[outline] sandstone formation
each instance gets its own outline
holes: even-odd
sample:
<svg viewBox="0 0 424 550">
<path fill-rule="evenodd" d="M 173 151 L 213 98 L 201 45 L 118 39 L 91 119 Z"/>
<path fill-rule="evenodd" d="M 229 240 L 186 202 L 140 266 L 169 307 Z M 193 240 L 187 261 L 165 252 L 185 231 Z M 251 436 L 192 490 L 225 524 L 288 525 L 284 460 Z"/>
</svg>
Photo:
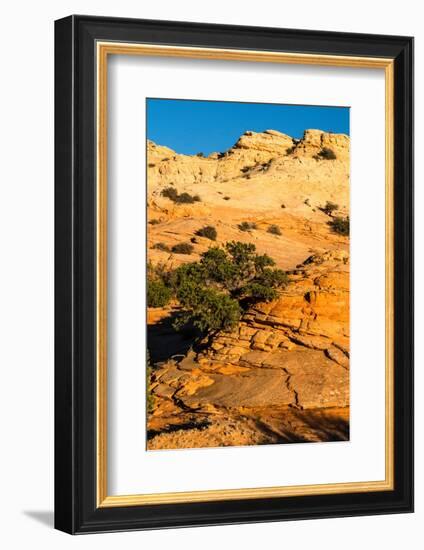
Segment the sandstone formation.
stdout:
<svg viewBox="0 0 424 550">
<path fill-rule="evenodd" d="M 279 421 L 284 427 L 288 439 L 302 435 L 307 428 L 311 433 L 308 440 L 313 440 L 317 435 L 308 424 L 302 426 L 297 412 L 298 434 L 288 433 L 287 418 L 293 418 L 293 409 L 307 412 L 310 419 L 323 414 L 322 409 L 334 408 L 339 411 L 336 424 L 347 415 L 346 409 L 349 405 L 349 258 L 346 252 L 331 252 L 309 258 L 291 274 L 292 281 L 276 301 L 258 304 L 246 312 L 235 332 L 217 334 L 205 351 L 169 361 L 155 371 L 151 388 L 155 403 L 150 422 L 151 429 L 161 432 L 161 428 L 183 424 L 196 425 L 200 414 L 202 430 L 212 423 L 212 431 L 216 431 L 216 417 L 221 425 L 224 419 L 232 418 L 231 422 L 242 423 L 248 434 L 252 429 L 252 422 L 267 422 L 269 415 L 280 411 Z M 263 429 L 256 429 L 256 436 L 250 434 L 249 441 L 260 442 L 273 442 L 264 437 Z M 222 445 L 229 444 L 237 435 L 222 438 Z M 161 443 L 167 447 L 173 446 L 163 434 Z M 192 436 L 192 447 L 200 444 L 196 437 Z M 152 446 L 159 442 L 153 436 Z M 183 438 L 190 440 L 187 432 Z M 209 421 L 212 414 L 215 422 Z M 336 436 L 330 431 L 330 438 Z M 201 439 L 207 439 L 204 432 Z M 318 433 L 322 426 L 318 423 Z"/>
<path fill-rule="evenodd" d="M 306 131 L 303 139 L 298 142 L 276 131 L 268 130 L 262 133 L 246 132 L 229 151 L 204 158 L 177 154 L 168 148 L 148 142 L 148 218 L 150 222 L 148 234 L 149 257 L 153 263 L 159 262 L 171 265 L 194 259 L 211 244 L 207 239 L 197 238 L 191 258 L 152 248 L 155 243 L 163 243 L 170 248 L 177 243 L 190 240 L 198 229 L 213 221 L 218 232 L 218 242 L 237 240 L 256 243 L 259 252 L 273 255 L 279 266 L 288 270 L 315 251 L 348 248 L 347 242 L 331 232 L 327 224 L 329 218 L 320 208 L 329 200 L 340 206 L 336 215 L 347 215 L 349 207 L 349 139 L 346 135 L 330 134 L 315 130 Z M 162 190 L 172 186 L 179 194 L 184 192 L 201 197 L 195 204 L 177 204 L 162 195 Z M 322 147 L 331 147 L 337 158 L 333 160 L 316 159 Z M 258 230 L 250 233 L 240 231 L 238 225 L 244 221 L 255 221 Z M 271 224 L 277 224 L 283 232 L 279 239 L 266 232 Z"/>
<path fill-rule="evenodd" d="M 289 284 L 273 302 L 256 304 L 243 315 L 237 328 L 231 333 L 222 332 L 195 346 L 172 330 L 172 320 L 179 304 L 148 310 L 149 344 L 155 364 L 149 390 L 153 396 L 148 421 L 148 449 L 281 443 L 286 442 L 343 440 L 349 436 L 349 239 L 332 232 L 328 223 L 333 215 L 346 216 L 349 212 L 349 137 L 308 129 L 299 141 L 272 129 L 261 133 L 245 132 L 228 152 L 211 154 L 207 157 L 180 155 L 168 148 L 149 142 L 147 146 L 148 178 L 148 257 L 151 263 L 174 267 L 183 262 L 194 261 L 212 245 L 234 240 L 255 243 L 258 253 L 268 253 L 289 275 Z M 178 204 L 161 194 L 170 185 L 180 194 L 198 195 L 201 200 L 192 204 Z M 213 225 L 217 231 L 216 243 L 195 234 L 204 225 Z M 169 249 L 180 242 L 191 242 L 194 248 L 191 255 L 175 254 Z M 333 214 L 326 214 L 322 208 L 328 200 L 339 206 Z M 256 229 L 243 232 L 238 225 L 245 221 L 256 223 Z M 333 150 L 336 159 L 324 159 L 319 155 L 325 148 Z M 279 226 L 281 235 L 268 232 L 270 225 Z"/>
</svg>

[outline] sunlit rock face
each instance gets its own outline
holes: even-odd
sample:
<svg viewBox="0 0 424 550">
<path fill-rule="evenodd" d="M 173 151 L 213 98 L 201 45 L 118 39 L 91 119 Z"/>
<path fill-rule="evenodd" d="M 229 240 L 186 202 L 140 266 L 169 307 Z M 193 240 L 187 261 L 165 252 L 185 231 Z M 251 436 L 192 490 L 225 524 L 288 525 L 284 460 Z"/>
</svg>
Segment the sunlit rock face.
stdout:
<svg viewBox="0 0 424 550">
<path fill-rule="evenodd" d="M 208 157 L 182 155 L 153 142 L 147 143 L 148 258 L 153 265 L 162 264 L 166 269 L 197 260 L 210 246 L 235 241 L 254 243 L 258 253 L 271 255 L 278 267 L 288 271 L 290 282 L 273 302 L 257 304 L 246 311 L 234 331 L 215 334 L 201 350 L 191 348 L 183 338 L 172 333 L 171 320 L 179 304 L 148 310 L 148 321 L 158 361 L 152 379 L 153 405 L 148 417 L 149 449 L 278 443 L 286 442 L 344 440 L 349 438 L 349 238 L 333 232 L 329 224 L 332 218 L 349 216 L 349 136 L 309 129 L 299 141 L 277 131 L 245 132 L 228 151 L 211 153 Z M 199 199 L 192 203 L 176 203 L 162 194 L 169 187 Z M 195 234 L 205 225 L 213 225 L 217 232 L 216 242 Z M 172 253 L 172 246 L 183 242 L 193 243 L 192 253 L 188 255 Z M 255 223 L 255 229 L 243 232 L 239 226 L 245 221 Z M 332 213 L 326 213 L 323 208 L 329 200 L 337 206 Z M 279 226 L 281 235 L 268 232 L 271 225 Z M 174 352 L 165 357 L 164 341 Z"/>
</svg>

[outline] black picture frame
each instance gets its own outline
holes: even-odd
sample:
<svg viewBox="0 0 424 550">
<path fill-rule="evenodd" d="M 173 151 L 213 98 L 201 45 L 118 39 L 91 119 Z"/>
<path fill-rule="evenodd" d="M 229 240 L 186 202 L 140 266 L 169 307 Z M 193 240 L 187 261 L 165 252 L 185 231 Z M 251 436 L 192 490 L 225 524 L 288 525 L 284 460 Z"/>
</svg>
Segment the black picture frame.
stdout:
<svg viewBox="0 0 424 550">
<path fill-rule="evenodd" d="M 413 511 L 413 39 L 408 37 L 235 26 L 83 16 L 74 15 L 55 22 L 55 380 L 55 528 L 72 534 L 145 529 L 397 513 Z M 206 502 L 99 508 L 96 503 L 96 188 L 96 160 L 95 45 L 98 40 L 259 50 L 348 56 L 389 58 L 394 60 L 394 303 L 395 325 L 394 350 L 394 490 L 384 491 Z"/>
</svg>

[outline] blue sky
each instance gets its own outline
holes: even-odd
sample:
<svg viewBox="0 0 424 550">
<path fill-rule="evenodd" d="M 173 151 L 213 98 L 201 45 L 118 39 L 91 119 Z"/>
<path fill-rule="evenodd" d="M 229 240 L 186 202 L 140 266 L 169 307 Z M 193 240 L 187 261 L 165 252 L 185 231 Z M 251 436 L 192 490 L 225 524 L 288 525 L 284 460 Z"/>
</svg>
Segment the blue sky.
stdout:
<svg viewBox="0 0 424 550">
<path fill-rule="evenodd" d="M 167 146 L 179 153 L 188 154 L 219 152 L 225 151 L 233 145 L 241 134 L 248 130 L 259 132 L 269 129 L 277 130 L 296 138 L 301 138 L 305 129 L 319 129 L 330 132 L 349 134 L 349 107 L 338 107 L 248 103 L 160 99 L 147 99 L 147 137 L 158 144 Z"/>
</svg>

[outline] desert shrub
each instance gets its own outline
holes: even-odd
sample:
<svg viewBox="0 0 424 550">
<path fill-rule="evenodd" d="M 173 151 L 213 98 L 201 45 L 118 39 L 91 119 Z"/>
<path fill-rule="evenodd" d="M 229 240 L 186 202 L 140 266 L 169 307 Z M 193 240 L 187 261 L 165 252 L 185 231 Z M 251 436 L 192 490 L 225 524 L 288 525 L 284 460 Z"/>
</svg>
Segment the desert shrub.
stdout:
<svg viewBox="0 0 424 550">
<path fill-rule="evenodd" d="M 238 228 L 242 231 L 249 231 L 257 229 L 257 227 L 256 223 L 252 222 L 247 222 L 245 221 L 239 224 L 238 223 Z"/>
<path fill-rule="evenodd" d="M 231 199 L 230 198 L 229 196 L 224 196 L 223 199 L 227 201 Z"/>
<path fill-rule="evenodd" d="M 240 171 L 243 173 L 245 173 L 250 172 L 248 171 L 252 168 L 249 166 L 245 166 L 241 168 L 240 167 Z"/>
<path fill-rule="evenodd" d="M 178 197 L 178 201 L 176 202 L 188 202 L 186 203 L 200 202 L 201 200 L 202 199 L 198 196 L 200 195 L 191 195 L 188 193 L 180 193 L 182 194 Z"/>
<path fill-rule="evenodd" d="M 288 282 L 288 276 L 283 270 L 275 268 L 275 261 L 266 254 L 257 254 L 254 243 L 244 243 L 231 241 L 222 246 L 213 246 L 201 254 L 200 261 L 186 263 L 171 272 L 164 264 L 153 265 L 148 262 L 148 307 L 163 307 L 173 298 L 177 298 L 182 308 L 174 323 L 174 327 L 179 330 L 185 327 L 194 327 L 204 335 L 219 330 L 230 330 L 236 326 L 244 309 L 254 302 L 274 300 L 278 295 L 278 290 L 285 287 Z M 180 243 L 179 247 L 188 243 Z"/>
<path fill-rule="evenodd" d="M 325 214 L 330 215 L 334 212 L 333 211 L 337 210 L 339 207 L 338 205 L 330 201 L 327 201 L 326 203 L 321 209 Z"/>
<path fill-rule="evenodd" d="M 167 306 L 172 297 L 172 289 L 166 286 L 162 280 L 153 280 L 148 278 L 147 291 L 147 305 L 154 308 Z"/>
<path fill-rule="evenodd" d="M 151 225 L 156 225 L 160 223 L 160 220 L 156 219 L 152 219 L 147 222 Z"/>
<path fill-rule="evenodd" d="M 285 209 L 286 207 L 287 206 L 283 203 L 282 205 L 281 203 L 281 208 Z"/>
<path fill-rule="evenodd" d="M 268 301 L 276 298 L 278 289 L 284 287 L 288 281 L 287 274 L 279 269 L 271 269 L 275 264 L 274 260 L 265 254 L 261 255 L 257 254 L 255 245 L 251 243 L 227 242 L 224 248 L 216 246 L 201 254 L 200 261 L 182 265 L 173 272 L 171 283 L 177 298 L 183 307 L 183 311 L 174 325 L 178 328 L 189 322 L 204 332 L 212 332 L 219 329 L 230 329 L 236 325 L 240 317 L 242 309 L 252 303 L 259 301 Z"/>
<path fill-rule="evenodd" d="M 155 249 L 160 250 L 166 252 L 170 252 L 170 250 L 169 246 L 162 242 L 157 242 L 159 243 L 155 243 L 152 247 L 152 249 Z"/>
<path fill-rule="evenodd" d="M 348 217 L 344 218 L 340 217 L 335 217 L 335 218 L 328 222 L 328 223 L 333 231 L 343 236 L 348 236 L 350 231 L 350 218 Z"/>
<path fill-rule="evenodd" d="M 281 230 L 279 226 L 273 224 L 268 227 L 267 232 L 272 234 L 275 235 L 282 235 L 282 234 Z"/>
<path fill-rule="evenodd" d="M 327 147 L 323 147 L 319 153 L 314 157 L 318 159 L 331 160 L 335 160 L 337 157 L 333 150 Z"/>
<path fill-rule="evenodd" d="M 192 244 L 188 243 L 179 243 L 173 246 L 172 246 L 171 250 L 173 253 L 190 255 L 193 251 L 194 248 Z"/>
<path fill-rule="evenodd" d="M 156 166 L 155 163 L 148 163 L 148 167 L 151 168 Z"/>
<path fill-rule="evenodd" d="M 163 189 L 161 193 L 162 196 L 168 198 L 173 201 L 175 202 L 176 201 L 178 197 L 178 193 L 176 189 L 172 187 L 168 187 L 164 189 Z"/>
<path fill-rule="evenodd" d="M 211 240 L 215 241 L 217 237 L 217 232 L 215 227 L 211 226 L 206 226 L 197 230 L 195 234 L 198 236 L 207 238 Z"/>
<path fill-rule="evenodd" d="M 286 154 L 289 155 L 293 153 L 295 149 L 295 146 L 293 146 L 286 149 Z"/>
<path fill-rule="evenodd" d="M 179 203 L 183 203 L 190 204 L 195 202 L 199 202 L 201 200 L 199 196 L 200 195 L 191 195 L 186 192 L 181 193 L 183 194 L 178 195 L 178 196 L 175 202 Z"/>
<path fill-rule="evenodd" d="M 174 187 L 168 187 L 163 189 L 161 193 L 164 197 L 168 198 L 176 203 L 183 203 L 190 204 L 195 202 L 199 202 L 201 200 L 198 194 L 193 196 L 186 192 L 179 194 Z"/>
<path fill-rule="evenodd" d="M 196 154 L 197 157 L 202 158 L 204 157 L 204 153 L 202 152 L 200 152 Z"/>
<path fill-rule="evenodd" d="M 238 322 L 240 318 L 241 312 L 238 302 L 227 295 L 212 288 L 201 288 L 188 284 L 180 288 L 177 296 L 182 306 L 186 308 L 179 316 L 174 323 L 174 327 L 178 329 L 185 326 L 189 323 L 203 332 L 213 332 L 219 330 L 227 330 L 233 328 Z"/>
</svg>

